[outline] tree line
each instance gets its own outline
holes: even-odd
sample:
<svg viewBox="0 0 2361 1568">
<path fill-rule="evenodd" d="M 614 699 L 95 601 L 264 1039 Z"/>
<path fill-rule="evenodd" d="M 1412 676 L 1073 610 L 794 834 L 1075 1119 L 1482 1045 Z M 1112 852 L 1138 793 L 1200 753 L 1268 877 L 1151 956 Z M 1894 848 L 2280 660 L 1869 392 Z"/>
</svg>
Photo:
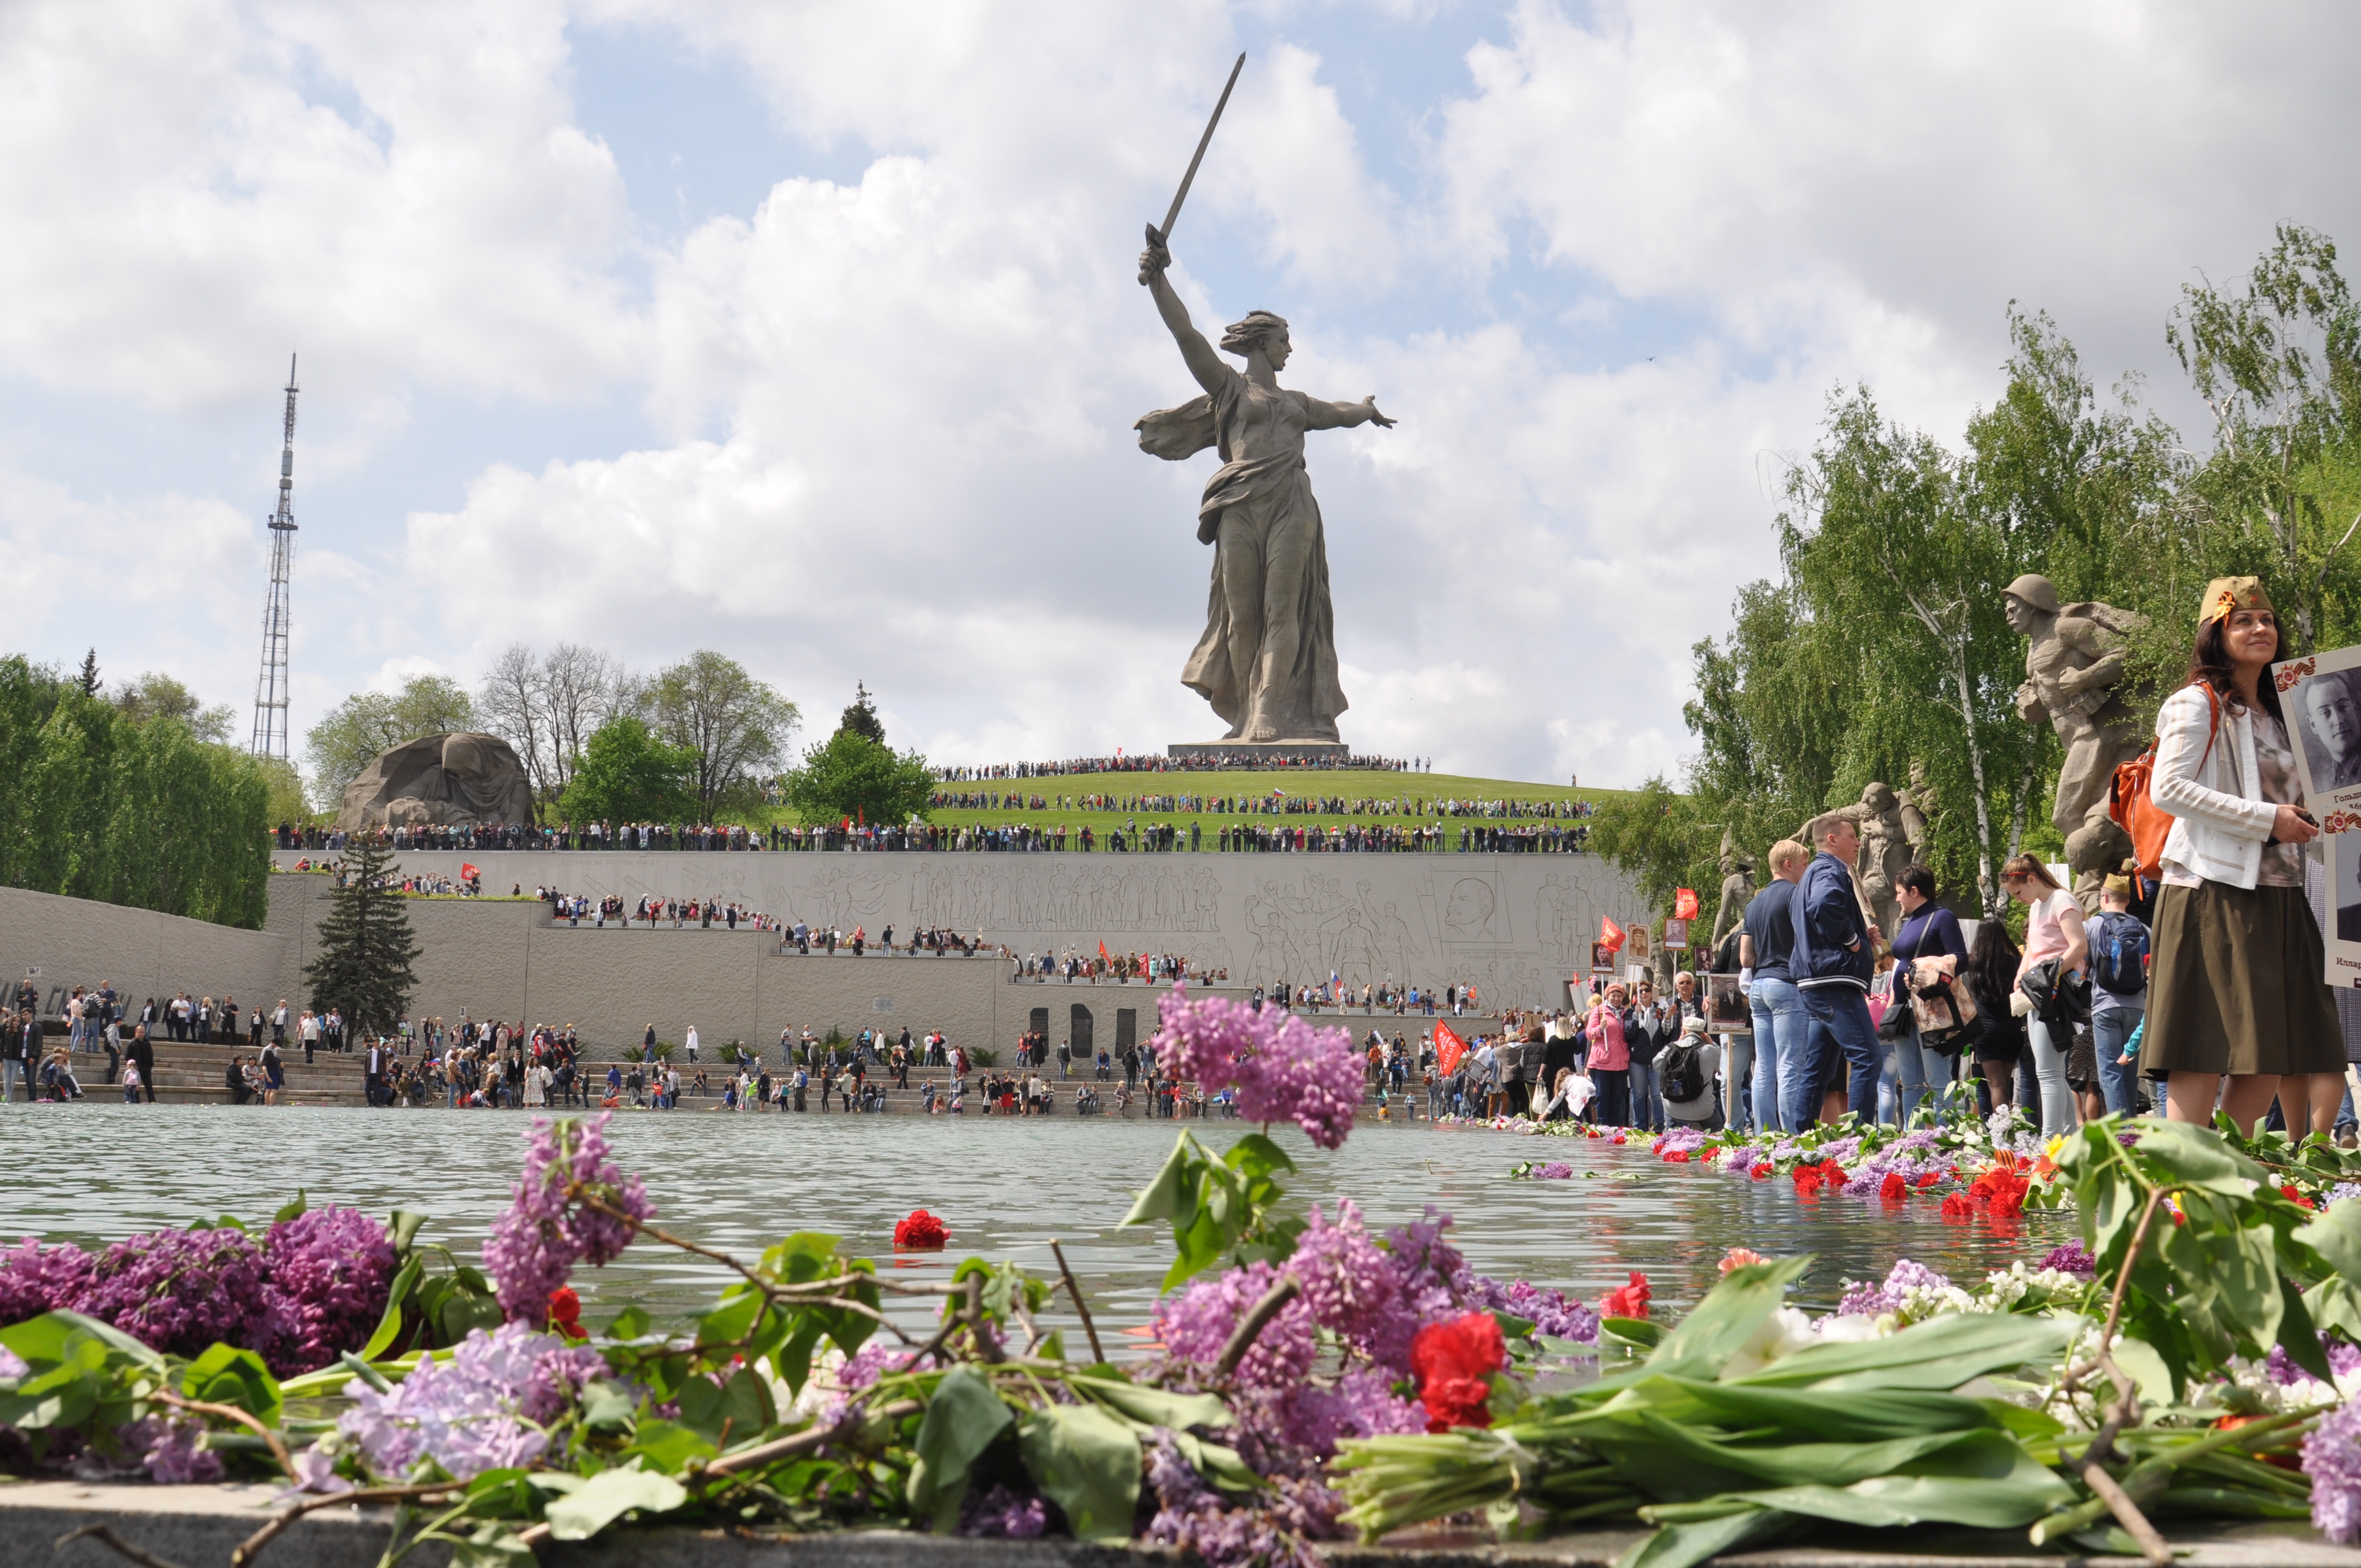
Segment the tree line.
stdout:
<svg viewBox="0 0 2361 1568">
<path fill-rule="evenodd" d="M 2361 641 L 2361 321 L 2326 236 L 2288 225 L 2244 278 L 2189 284 L 2164 327 L 2167 344 L 2212 417 L 2210 449 L 2201 453 L 2144 403 L 2134 376 L 2101 396 L 2071 344 L 2047 314 L 2009 306 L 2010 351 L 1995 401 L 1973 413 L 1956 444 L 1886 418 L 1867 386 L 1833 392 L 1814 449 L 1787 467 L 1776 519 L 1780 572 L 1738 591 L 1728 630 L 1692 647 L 1695 694 L 1684 716 L 1699 746 L 1679 783 L 1659 776 L 1635 796 L 1598 807 L 1593 842 L 1633 873 L 1652 900 L 1668 903 L 1675 887 L 1715 888 L 1723 833 L 1753 860 L 1818 812 L 1855 801 L 1871 780 L 1903 785 L 1916 773 L 1934 793 L 1927 861 L 1955 899 L 1995 908 L 1997 864 L 2023 850 L 2062 858 L 2048 804 L 2061 754 L 2052 730 L 2017 715 L 2026 644 L 2005 622 L 2002 588 L 2026 572 L 2049 576 L 2063 601 L 2103 600 L 2147 618 L 2128 641 L 2142 706 L 2150 708 L 2185 676 L 2198 594 L 2212 576 L 2251 573 L 2264 579 L 2299 653 Z"/>
<path fill-rule="evenodd" d="M 251 929 L 264 925 L 269 864 L 265 838 L 274 805 L 299 799 L 291 771 L 247 755 L 228 743 L 229 709 L 203 707 L 172 678 L 150 673 L 109 693 L 102 680 L 94 652 L 72 676 L 14 655 L 0 659 L 0 772 L 10 783 L 0 794 L 0 884 L 137 907 Z"/>
</svg>

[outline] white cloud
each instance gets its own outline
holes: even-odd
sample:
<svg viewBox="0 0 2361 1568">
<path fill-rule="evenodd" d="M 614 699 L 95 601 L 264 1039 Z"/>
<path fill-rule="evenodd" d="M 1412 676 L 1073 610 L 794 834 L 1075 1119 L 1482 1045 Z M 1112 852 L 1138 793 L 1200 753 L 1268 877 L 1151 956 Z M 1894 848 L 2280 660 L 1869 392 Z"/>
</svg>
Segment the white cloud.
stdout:
<svg viewBox="0 0 2361 1568">
<path fill-rule="evenodd" d="M 643 667 L 707 645 L 734 652 L 826 722 L 864 678 L 898 740 L 964 762 L 1155 747 L 1217 730 L 1176 674 L 1200 628 L 1210 553 L 1192 541 L 1194 499 L 1213 458 L 1167 466 L 1137 452 L 1130 422 L 1193 390 L 1131 273 L 1142 218 L 1159 216 L 1237 48 L 1255 49 L 1181 225 L 1176 281 L 1205 326 L 1263 305 L 1297 323 L 1288 384 L 1346 401 L 1374 389 L 1399 428 L 1313 435 L 1354 742 L 1461 771 L 1624 784 L 1680 764 L 1690 643 L 1721 627 L 1735 586 L 1769 569 L 1777 460 L 1808 447 L 1830 388 L 1867 381 L 1891 411 L 1947 435 L 1996 389 L 2006 301 L 2050 308 L 2100 375 L 2161 366 L 2161 324 L 2183 280 L 2240 270 L 2283 216 L 2349 235 L 2359 214 L 2334 159 L 2356 117 L 2335 82 L 2347 14 L 2150 8 L 1522 5 L 1495 16 L 1450 6 L 967 5 L 764 5 L 662 0 L 368 9 L 186 1 L 123 28 L 97 8 L 31 5 L 0 14 L 0 136 L 32 153 L 0 169 L 5 360 L 24 380 L 175 413 L 255 397 L 256 343 L 302 342 L 310 419 L 334 440 L 298 470 L 380 485 L 395 537 L 299 559 L 298 696 L 313 712 L 349 688 L 424 666 L 465 674 L 512 640 L 601 641 Z M 617 160 L 573 99 L 566 29 L 622 22 L 670 31 L 754 86 L 782 128 L 861 170 L 840 182 L 785 167 L 760 203 L 660 244 L 632 231 Z M 49 571 L 179 584 L 194 617 L 140 617 L 136 636 L 225 672 L 208 693 L 247 690 L 261 549 L 246 505 L 176 494 L 93 501 L 44 474 L 40 442 L 0 438 L 16 477 L 0 523 Z M 415 477 L 381 456 L 422 402 L 457 398 L 481 411 L 485 455 Z M 616 389 L 643 403 L 653 436 L 586 447 L 523 435 Z M 1479 33 L 1460 71 L 1400 58 Z M 29 622 L 38 650 L 83 642 L 48 615 Z M 1371 172 L 1379 143 L 1425 162 Z"/>
</svg>

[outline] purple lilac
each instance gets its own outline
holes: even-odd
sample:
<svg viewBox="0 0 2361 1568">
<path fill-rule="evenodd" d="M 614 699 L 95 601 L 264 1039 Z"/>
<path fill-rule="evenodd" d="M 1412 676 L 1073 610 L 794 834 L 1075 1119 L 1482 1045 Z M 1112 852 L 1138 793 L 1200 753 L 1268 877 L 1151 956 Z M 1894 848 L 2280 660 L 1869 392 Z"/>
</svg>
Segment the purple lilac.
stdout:
<svg viewBox="0 0 2361 1568">
<path fill-rule="evenodd" d="M 341 1418 L 340 1430 L 357 1443 L 370 1472 L 383 1477 L 405 1476 L 422 1458 L 430 1459 L 456 1479 L 467 1481 L 487 1469 L 530 1465 L 548 1450 L 547 1426 L 573 1403 L 584 1383 L 606 1374 L 606 1362 L 597 1352 L 511 1321 L 491 1334 L 474 1330 L 447 1361 L 424 1361 L 389 1393 L 358 1388 L 354 1408 Z"/>
<path fill-rule="evenodd" d="M 1533 1322 L 1538 1333 L 1586 1344 L 1596 1344 L 1600 1320 L 1598 1313 L 1583 1302 L 1556 1290 L 1540 1288 L 1521 1279 L 1503 1286 L 1488 1277 L 1466 1276 L 1466 1304 L 1486 1310 L 1508 1312 Z"/>
<path fill-rule="evenodd" d="M 1708 1140 L 1706 1132 L 1700 1128 L 1677 1128 L 1659 1135 L 1652 1145 L 1652 1151 L 1661 1156 L 1675 1153 L 1694 1153 L 1702 1148 Z"/>
<path fill-rule="evenodd" d="M 1035 1538 L 1045 1534 L 1049 1524 L 1045 1501 L 1038 1495 L 994 1484 L 979 1494 L 972 1489 L 962 1502 L 957 1533 L 964 1538 Z"/>
<path fill-rule="evenodd" d="M 1348 1136 L 1362 1091 L 1364 1066 L 1346 1029 L 1318 1029 L 1279 1008 L 1254 1008 L 1215 997 L 1191 1001 L 1178 986 L 1160 1006 L 1164 1042 L 1159 1050 L 1179 1078 L 1196 1080 L 1210 1093 L 1235 1084 L 1240 1115 L 1262 1124 L 1293 1120 L 1317 1146 L 1334 1150 Z"/>
<path fill-rule="evenodd" d="M 1268 1262 L 1259 1262 L 1195 1280 L 1175 1297 L 1159 1305 L 1155 1320 L 1158 1334 L 1171 1360 L 1208 1373 L 1217 1365 L 1232 1332 L 1280 1277 Z M 1310 1305 L 1299 1294 L 1267 1324 L 1235 1370 L 1235 1385 L 1241 1389 L 1282 1396 L 1302 1383 L 1317 1354 L 1317 1326 Z"/>
<path fill-rule="evenodd" d="M 203 1421 L 153 1415 L 120 1429 L 118 1434 L 126 1451 L 136 1455 L 152 1481 L 167 1485 L 210 1484 L 222 1480 L 225 1464 L 219 1453 L 198 1446 L 206 1431 Z"/>
<path fill-rule="evenodd" d="M 2333 1376 L 2340 1381 L 2361 1371 L 2361 1347 L 2321 1331 L 2319 1340 Z M 2277 1384 L 2288 1385 L 2301 1381 L 2316 1381 L 2312 1375 L 2292 1362 L 2282 1345 L 2274 1345 L 2266 1361 L 2267 1375 Z"/>
<path fill-rule="evenodd" d="M 343 1352 L 365 1346 L 384 1311 L 398 1257 L 384 1225 L 352 1208 L 325 1207 L 272 1224 L 264 1245 L 272 1290 L 282 1299 L 291 1331 L 266 1352 L 274 1373 L 287 1376 L 324 1366 Z"/>
<path fill-rule="evenodd" d="M 1912 1289 L 1941 1289 L 1950 1285 L 1948 1277 L 1913 1260 L 1897 1260 L 1882 1284 L 1849 1281 L 1838 1306 L 1839 1316 L 1872 1316 L 1899 1311 L 1904 1306 L 1906 1292 Z"/>
<path fill-rule="evenodd" d="M 2361 1183 L 2346 1182 L 2333 1186 L 2326 1196 L 2323 1206 L 2353 1198 L 2361 1197 Z"/>
<path fill-rule="evenodd" d="M 324 1438 L 292 1454 L 292 1464 L 295 1485 L 276 1502 L 300 1493 L 332 1494 L 353 1489 L 353 1484 L 336 1473 L 337 1456 Z"/>
<path fill-rule="evenodd" d="M 2087 1280 L 2095 1278 L 2096 1260 L 2080 1244 L 2069 1242 L 2053 1249 L 2042 1258 L 2038 1266 L 2039 1270 L 2069 1273 Z"/>
<path fill-rule="evenodd" d="M 1551 1162 L 1532 1172 L 1534 1179 L 1568 1179 L 1574 1175 L 1571 1165 L 1562 1162 Z"/>
<path fill-rule="evenodd" d="M 70 1308 L 86 1286 L 93 1265 L 91 1258 L 72 1244 L 42 1245 L 28 1236 L 16 1247 L 0 1252 L 0 1327 L 13 1324 L 60 1308 Z"/>
<path fill-rule="evenodd" d="M 1300 1281 L 1302 1299 L 1316 1321 L 1364 1354 L 1391 1336 L 1389 1321 L 1399 1310 L 1401 1280 L 1389 1256 L 1368 1233 L 1357 1207 L 1348 1199 L 1339 1201 L 1335 1223 L 1327 1222 L 1316 1203 L 1283 1271 Z"/>
<path fill-rule="evenodd" d="M 643 1223 L 654 1212 L 639 1176 L 627 1176 L 609 1160 L 605 1127 L 610 1113 L 588 1121 L 535 1121 L 524 1167 L 512 1190 L 512 1203 L 496 1221 L 482 1252 L 500 1305 L 510 1321 L 539 1326 L 545 1321 L 550 1295 L 566 1284 L 577 1261 L 603 1265 L 618 1255 L 633 1235 L 635 1226 L 583 1207 L 575 1201 L 577 1189 L 588 1189 Z"/>
<path fill-rule="evenodd" d="M 29 1365 L 15 1353 L 4 1345 L 0 1345 L 0 1379 L 12 1379 L 25 1376 L 30 1370 Z"/>
<path fill-rule="evenodd" d="M 2348 1402 L 2326 1417 L 2303 1441 L 2301 1447 L 2301 1467 L 2312 1485 L 2312 1520 L 2313 1527 L 2337 1543 L 2350 1545 L 2361 1541 L 2361 1402 Z"/>
<path fill-rule="evenodd" d="M 1317 1561 L 1298 1539 L 1284 1531 L 1268 1511 L 1251 1507 L 1234 1507 L 1193 1469 L 1167 1429 L 1157 1429 L 1149 1452 L 1146 1475 L 1159 1508 L 1146 1531 L 1146 1540 L 1194 1555 L 1210 1568 L 1316 1568 Z"/>
<path fill-rule="evenodd" d="M 1341 1441 L 1384 1434 L 1424 1431 L 1428 1417 L 1420 1404 L 1393 1393 L 1394 1376 L 1376 1368 L 1363 1367 L 1345 1373 L 1332 1389 L 1307 1385 L 1286 1402 L 1281 1418 L 1283 1436 L 1292 1445 L 1323 1458 L 1333 1455 Z"/>
<path fill-rule="evenodd" d="M 113 1324 L 161 1352 L 194 1356 L 219 1340 L 250 1346 L 270 1344 L 290 1330 L 292 1321 L 285 1304 L 268 1288 L 267 1260 L 244 1231 L 226 1229 L 168 1231 L 131 1236 L 108 1247 L 93 1263 L 88 1283 L 73 1304 L 74 1310 Z"/>
</svg>

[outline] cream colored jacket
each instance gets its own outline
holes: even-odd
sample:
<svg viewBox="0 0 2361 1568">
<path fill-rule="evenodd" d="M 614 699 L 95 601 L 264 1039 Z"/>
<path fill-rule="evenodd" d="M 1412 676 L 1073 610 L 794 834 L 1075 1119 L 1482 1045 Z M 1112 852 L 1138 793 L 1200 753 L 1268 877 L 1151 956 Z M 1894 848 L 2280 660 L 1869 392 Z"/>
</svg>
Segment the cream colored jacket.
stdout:
<svg viewBox="0 0 2361 1568">
<path fill-rule="evenodd" d="M 2157 757 L 2149 791 L 2156 806 L 2175 817 L 2161 857 L 2165 867 L 2244 890 L 2257 887 L 2261 851 L 2275 827 L 2277 806 L 2262 800 L 2251 716 L 2224 703 L 2215 731 L 2206 689 L 2191 684 L 2166 699 L 2158 718 Z"/>
</svg>

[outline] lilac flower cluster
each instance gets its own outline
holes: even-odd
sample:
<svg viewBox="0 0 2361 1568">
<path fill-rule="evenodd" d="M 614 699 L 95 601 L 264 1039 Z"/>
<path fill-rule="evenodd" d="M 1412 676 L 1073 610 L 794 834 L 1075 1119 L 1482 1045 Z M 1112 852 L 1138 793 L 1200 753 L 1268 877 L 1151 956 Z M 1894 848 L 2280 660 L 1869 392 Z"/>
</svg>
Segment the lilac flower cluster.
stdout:
<svg viewBox="0 0 2361 1568">
<path fill-rule="evenodd" d="M 1532 1171 L 1532 1175 L 1534 1179 L 1569 1179 L 1573 1175 L 1573 1168 L 1569 1164 L 1563 1162 L 1550 1162 Z"/>
<path fill-rule="evenodd" d="M 1652 1144 L 1652 1151 L 1661 1156 L 1675 1153 L 1686 1153 L 1693 1155 L 1706 1145 L 1708 1135 L 1704 1129 L 1696 1127 L 1678 1127 L 1661 1135 Z"/>
<path fill-rule="evenodd" d="M 1318 1561 L 1298 1533 L 1284 1527 L 1280 1514 L 1294 1497 L 1290 1490 L 1279 1491 L 1280 1510 L 1246 1507 L 1233 1508 L 1190 1464 L 1168 1430 L 1159 1428 L 1149 1451 L 1146 1475 L 1158 1507 L 1145 1539 L 1193 1555 L 1210 1568 L 1317 1568 Z"/>
<path fill-rule="evenodd" d="M 129 1236 L 93 1258 L 70 1244 L 42 1245 L 29 1239 L 0 1255 L 0 1326 L 62 1309 L 100 1319 L 167 1353 L 194 1356 L 217 1341 L 257 1351 L 282 1376 L 312 1370 L 364 1343 L 384 1310 L 397 1257 L 384 1225 L 355 1210 L 329 1206 L 273 1225 L 261 1243 L 235 1227 L 149 1233 Z"/>
<path fill-rule="evenodd" d="M 1949 1288 L 1949 1277 L 1911 1259 L 1900 1259 L 1892 1267 L 1882 1283 L 1847 1281 L 1847 1288 L 1839 1299 L 1838 1313 L 1842 1316 L 1874 1316 L 1903 1310 L 1908 1292 L 1914 1289 L 1939 1290 Z"/>
<path fill-rule="evenodd" d="M 2088 1280 L 2096 1277 L 2096 1261 L 2090 1253 L 2078 1243 L 2068 1242 L 2053 1249 L 2043 1257 L 2037 1266 L 2038 1270 L 2063 1272 Z"/>
<path fill-rule="evenodd" d="M 2361 1372 L 2361 1347 L 2321 1331 L 2319 1340 L 2333 1376 L 2341 1382 Z M 2272 1381 L 2283 1386 L 2307 1381 L 2317 1382 L 2312 1375 L 2292 1362 L 2282 1346 L 2274 1344 L 2266 1361 L 2266 1373 Z"/>
<path fill-rule="evenodd" d="M 224 1463 L 219 1453 L 198 1445 L 206 1430 L 203 1421 L 191 1418 L 158 1415 L 148 1417 L 119 1429 L 117 1436 L 126 1452 L 136 1456 L 152 1481 L 166 1485 L 211 1484 L 223 1479 Z"/>
<path fill-rule="evenodd" d="M 2314 1528 L 2339 1544 L 2353 1544 L 2361 1540 L 2361 1401 L 2352 1401 L 2329 1414 L 2304 1438 L 2301 1447 L 2301 1468 L 2312 1485 L 2312 1520 Z"/>
<path fill-rule="evenodd" d="M 1887 1174 L 1898 1174 L 1914 1184 L 1921 1176 L 1950 1169 L 1952 1158 L 1936 1146 L 1936 1135 L 1931 1131 L 1911 1132 L 1863 1159 L 1856 1166 L 1846 1166 L 1849 1175 L 1842 1190 L 1846 1195 L 1860 1198 L 1878 1198 Z"/>
<path fill-rule="evenodd" d="M 1179 985 L 1160 1006 L 1164 1044 L 1176 1076 L 1198 1081 L 1209 1093 L 1235 1084 L 1241 1116 L 1261 1124 L 1292 1120 L 1320 1147 L 1336 1149 L 1350 1132 L 1362 1091 L 1363 1065 L 1346 1029 L 1316 1029 L 1293 1014 L 1271 1006 L 1260 1010 L 1215 997 L 1191 1001 Z"/>
<path fill-rule="evenodd" d="M 1046 1504 L 1038 1495 L 995 1484 L 979 1493 L 972 1488 L 962 1501 L 957 1534 L 972 1538 L 1035 1538 L 1045 1534 L 1049 1523 Z"/>
<path fill-rule="evenodd" d="M 2353 1198 L 2361 1197 L 2361 1183 L 2345 1182 L 2334 1185 L 2325 1196 L 2324 1206 Z"/>
<path fill-rule="evenodd" d="M 1522 1279 L 1502 1286 L 1488 1277 L 1468 1274 L 1462 1293 L 1466 1305 L 1510 1313 L 1533 1322 L 1538 1333 L 1586 1344 L 1596 1344 L 1600 1321 L 1599 1314 L 1587 1304 L 1557 1290 L 1536 1287 Z"/>
<path fill-rule="evenodd" d="M 383 1477 L 405 1476 L 421 1459 L 430 1460 L 456 1480 L 466 1481 L 489 1469 L 530 1465 L 547 1453 L 550 1438 L 546 1428 L 574 1402 L 584 1384 L 607 1373 L 605 1359 L 597 1352 L 511 1321 L 489 1335 L 474 1330 L 446 1361 L 425 1360 L 401 1383 L 384 1394 L 362 1387 L 338 1427 L 357 1446 L 369 1471 Z"/>
<path fill-rule="evenodd" d="M 1174 1298 L 1159 1305 L 1154 1323 L 1170 1360 L 1209 1371 L 1215 1367 L 1235 1327 L 1281 1277 L 1268 1262 L 1259 1262 L 1198 1278 Z M 1301 1385 L 1318 1353 L 1317 1324 L 1309 1303 L 1300 1295 L 1281 1308 L 1260 1332 L 1235 1368 L 1235 1382 L 1241 1390 L 1279 1395 Z"/>
<path fill-rule="evenodd" d="M 655 1212 L 637 1175 L 626 1176 L 609 1160 L 605 1131 L 609 1113 L 587 1122 L 537 1120 L 531 1133 L 525 1165 L 514 1187 L 511 1205 L 495 1222 L 482 1253 L 500 1303 L 511 1322 L 545 1323 L 551 1294 L 565 1286 L 576 1263 L 585 1260 L 600 1266 L 619 1255 L 635 1233 L 635 1225 L 588 1209 L 577 1200 L 587 1191 L 643 1223 Z"/>
</svg>

